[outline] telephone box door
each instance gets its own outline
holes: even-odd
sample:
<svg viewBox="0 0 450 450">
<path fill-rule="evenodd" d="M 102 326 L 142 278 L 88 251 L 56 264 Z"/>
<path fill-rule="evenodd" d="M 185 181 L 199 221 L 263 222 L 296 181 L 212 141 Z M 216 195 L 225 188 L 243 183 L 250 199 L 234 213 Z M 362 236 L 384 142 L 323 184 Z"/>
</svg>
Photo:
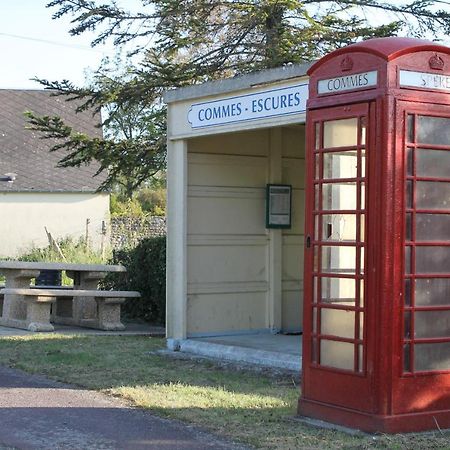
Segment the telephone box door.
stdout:
<svg viewBox="0 0 450 450">
<path fill-rule="evenodd" d="M 305 280 L 305 322 L 303 354 L 303 399 L 311 399 L 359 410 L 372 410 L 371 377 L 368 361 L 369 346 L 367 329 L 371 321 L 370 300 L 367 295 L 368 230 L 372 215 L 367 207 L 369 202 L 368 185 L 372 182 L 370 174 L 371 140 L 371 112 L 375 104 L 363 103 L 310 111 L 308 118 L 308 178 L 306 214 Z"/>
<path fill-rule="evenodd" d="M 450 360 L 450 106 L 399 102 L 399 128 L 405 130 L 405 135 L 398 147 L 403 149 L 405 207 L 403 217 L 404 225 L 403 316 L 403 331 L 400 336 L 402 361 L 401 374 L 398 387 L 395 391 L 397 413 L 416 411 L 426 408 L 434 410 L 448 410 L 450 390 L 449 380 Z M 433 375 L 432 383 L 429 375 Z"/>
</svg>

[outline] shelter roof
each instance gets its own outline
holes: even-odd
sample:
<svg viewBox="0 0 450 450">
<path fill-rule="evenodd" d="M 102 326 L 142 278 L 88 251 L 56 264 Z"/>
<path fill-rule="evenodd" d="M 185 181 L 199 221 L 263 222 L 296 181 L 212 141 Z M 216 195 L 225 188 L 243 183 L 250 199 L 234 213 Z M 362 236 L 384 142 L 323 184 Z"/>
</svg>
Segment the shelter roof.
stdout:
<svg viewBox="0 0 450 450">
<path fill-rule="evenodd" d="M 99 167 L 97 163 L 86 166 L 65 168 L 56 168 L 58 161 L 66 155 L 65 151 L 48 152 L 56 141 L 45 139 L 40 139 L 41 133 L 25 129 L 27 123 L 24 115 L 24 111 L 31 111 L 38 115 L 59 116 L 77 131 L 96 137 L 102 137 L 102 129 L 96 126 L 101 122 L 100 115 L 93 115 L 92 111 L 74 112 L 79 104 L 75 101 L 66 102 L 63 96 L 51 96 L 51 91 L 45 90 L 6 90 L 0 90 L 0 176 L 9 173 L 16 173 L 17 177 L 14 183 L 0 182 L 0 192 L 94 192 L 104 180 L 107 175 L 103 174 L 93 177 Z"/>
<path fill-rule="evenodd" d="M 256 72 L 225 79 L 207 82 L 202 84 L 189 86 L 171 90 L 164 92 L 164 101 L 169 104 L 175 102 L 200 98 L 215 95 L 225 94 L 280 81 L 306 76 L 308 68 L 314 63 L 310 62 L 306 63 L 289 65 L 277 68 L 263 70 Z"/>
</svg>

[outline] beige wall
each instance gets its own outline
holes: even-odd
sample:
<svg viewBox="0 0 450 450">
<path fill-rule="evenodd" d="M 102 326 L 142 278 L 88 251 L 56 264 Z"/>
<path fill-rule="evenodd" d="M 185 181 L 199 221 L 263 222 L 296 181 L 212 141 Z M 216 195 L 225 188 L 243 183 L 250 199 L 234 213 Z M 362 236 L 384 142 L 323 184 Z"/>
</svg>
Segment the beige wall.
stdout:
<svg viewBox="0 0 450 450">
<path fill-rule="evenodd" d="M 90 219 L 89 230 L 89 236 L 93 247 L 99 249 L 101 244 L 102 221 L 106 221 L 108 231 L 109 229 L 109 194 L 77 193 L 0 193 L 0 257 L 14 257 L 24 253 L 33 247 L 40 247 L 48 245 L 47 237 L 44 227 L 48 229 L 55 238 L 73 237 L 78 238 L 85 235 L 86 229 L 86 219 Z M 108 243 L 109 235 L 105 237 Z"/>
<path fill-rule="evenodd" d="M 274 138 L 273 130 L 258 130 L 190 139 L 188 145 L 187 236 L 187 336 L 281 328 L 287 331 L 301 330 L 302 292 L 304 199 L 303 185 L 304 177 L 304 126 L 279 128 L 278 137 Z M 270 231 L 265 229 L 265 185 L 270 182 L 293 184 L 293 212 L 292 229 L 283 231 L 277 230 Z M 281 170 L 273 169 L 277 160 Z M 273 285 L 279 285 L 278 291 Z"/>
</svg>

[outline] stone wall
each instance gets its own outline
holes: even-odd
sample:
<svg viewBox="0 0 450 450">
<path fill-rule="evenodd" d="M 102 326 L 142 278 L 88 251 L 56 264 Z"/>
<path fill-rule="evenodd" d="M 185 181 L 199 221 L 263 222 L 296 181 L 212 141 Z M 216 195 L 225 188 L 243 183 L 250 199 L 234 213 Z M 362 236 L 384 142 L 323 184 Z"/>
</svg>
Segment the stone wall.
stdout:
<svg viewBox="0 0 450 450">
<path fill-rule="evenodd" d="M 111 245 L 114 250 L 126 248 L 135 247 L 143 238 L 162 236 L 166 235 L 166 217 L 152 216 L 143 218 L 135 217 L 124 217 L 111 217 Z"/>
</svg>

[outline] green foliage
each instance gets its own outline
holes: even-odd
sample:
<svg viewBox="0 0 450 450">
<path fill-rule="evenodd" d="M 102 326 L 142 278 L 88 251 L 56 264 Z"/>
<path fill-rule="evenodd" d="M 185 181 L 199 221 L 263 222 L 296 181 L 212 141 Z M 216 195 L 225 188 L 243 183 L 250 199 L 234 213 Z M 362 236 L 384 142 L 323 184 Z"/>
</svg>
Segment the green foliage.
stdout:
<svg viewBox="0 0 450 450">
<path fill-rule="evenodd" d="M 163 188 L 144 188 L 139 190 L 136 194 L 136 199 L 142 207 L 143 211 L 153 216 L 164 216 L 166 213 L 166 190 Z"/>
<path fill-rule="evenodd" d="M 165 171 L 154 176 L 153 179 L 130 194 L 121 186 L 116 186 L 110 197 L 110 211 L 113 216 L 127 216 L 144 218 L 146 216 L 165 216 L 166 212 L 166 178 Z"/>
<path fill-rule="evenodd" d="M 89 264 L 100 264 L 104 263 L 104 259 L 100 253 L 92 249 L 85 243 L 84 239 L 75 240 L 71 238 L 65 238 L 57 242 L 65 258 L 65 261 L 54 246 L 49 246 L 42 248 L 35 247 L 18 258 L 20 261 L 41 262 L 39 261 L 50 262 L 63 262 Z"/>
<path fill-rule="evenodd" d="M 127 196 L 154 176 L 166 164 L 166 112 L 161 100 L 163 90 L 184 86 L 272 67 L 314 60 L 335 49 L 364 39 L 397 35 L 428 36 L 448 35 L 450 31 L 450 12 L 445 7 L 446 3 L 435 0 L 411 0 L 404 2 L 386 2 L 382 0 L 307 0 L 302 2 L 295 0 L 142 0 L 138 11 L 128 11 L 112 0 L 101 2 L 97 0 L 52 0 L 47 6 L 54 9 L 54 19 L 70 16 L 72 27 L 69 32 L 74 36 L 95 31 L 94 46 L 109 39 L 119 48 L 126 44 L 129 58 L 126 63 L 105 61 L 93 75 L 89 87 L 77 88 L 67 80 L 59 81 L 39 80 L 45 88 L 55 89 L 55 95 L 66 95 L 69 100 L 80 100 L 84 102 L 78 109 L 87 109 L 108 111 L 104 123 L 106 132 L 105 139 L 94 139 L 76 132 L 56 117 L 39 118 L 29 113 L 30 128 L 58 141 L 55 149 L 64 148 L 68 155 L 59 162 L 62 167 L 77 166 L 96 160 L 100 163 L 100 171 L 108 171 L 108 178 L 101 188 L 108 188 L 119 182 L 126 190 Z"/>
<path fill-rule="evenodd" d="M 156 237 L 142 240 L 135 248 L 117 251 L 113 253 L 112 263 L 117 264 L 123 264 L 127 269 L 126 275 L 120 274 L 110 274 L 105 281 L 105 286 L 120 290 L 135 290 L 140 292 L 142 297 L 139 301 L 127 302 L 122 306 L 122 311 L 125 317 L 136 319 L 159 324 L 165 324 L 166 268 L 166 241 L 165 237 Z"/>
<path fill-rule="evenodd" d="M 165 167 L 165 111 L 160 108 L 147 116 L 147 120 L 152 124 L 153 129 L 152 133 L 140 135 L 132 138 L 119 140 L 109 139 L 92 138 L 85 134 L 78 132 L 64 123 L 62 119 L 56 116 L 46 116 L 40 117 L 29 111 L 25 113 L 28 120 L 28 129 L 41 132 L 44 139 L 55 139 L 58 143 L 53 146 L 50 151 L 65 150 L 68 154 L 58 162 L 58 167 L 79 167 L 95 160 L 101 165 L 96 174 L 106 171 L 107 175 L 106 180 L 100 185 L 99 190 L 108 190 L 117 183 L 124 184 L 129 195 L 146 180 Z"/>
<path fill-rule="evenodd" d="M 117 217 L 125 216 L 132 217 L 144 217 L 145 215 L 144 211 L 141 204 L 136 198 L 126 199 L 122 199 L 119 194 L 112 193 L 110 196 L 110 212 L 112 216 Z"/>
<path fill-rule="evenodd" d="M 165 216 L 166 212 L 166 193 L 164 189 L 143 188 L 138 190 L 131 198 L 124 198 L 119 194 L 112 193 L 110 197 L 110 209 L 111 215 L 116 217 L 121 216 L 140 217 L 142 218 L 148 215 L 153 216 Z"/>
</svg>

